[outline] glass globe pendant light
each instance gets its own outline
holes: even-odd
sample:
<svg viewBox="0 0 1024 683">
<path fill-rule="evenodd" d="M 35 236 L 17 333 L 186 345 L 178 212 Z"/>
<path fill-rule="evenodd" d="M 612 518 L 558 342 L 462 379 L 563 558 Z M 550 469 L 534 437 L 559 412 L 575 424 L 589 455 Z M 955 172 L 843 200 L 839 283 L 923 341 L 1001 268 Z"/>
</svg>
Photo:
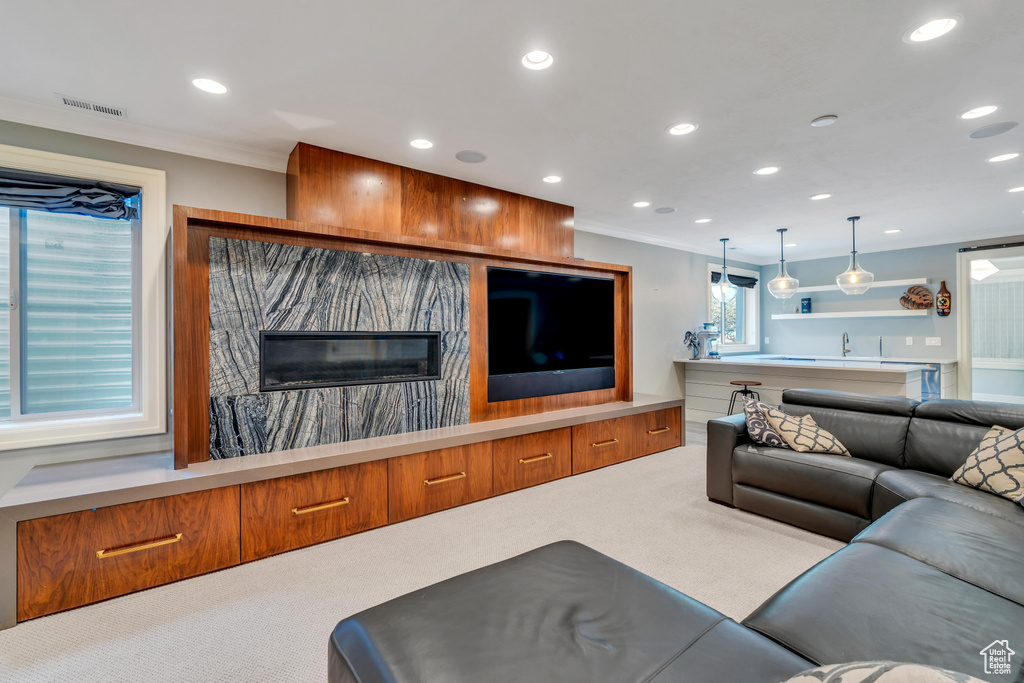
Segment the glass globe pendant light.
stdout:
<svg viewBox="0 0 1024 683">
<path fill-rule="evenodd" d="M 723 261 L 721 278 L 718 282 L 711 285 L 712 294 L 715 299 L 726 303 L 732 301 L 737 296 L 738 287 L 729 280 L 726 263 L 726 244 L 729 240 L 727 237 L 720 240 L 723 246 Z"/>
<path fill-rule="evenodd" d="M 775 278 L 768 282 L 767 288 L 772 296 L 778 299 L 787 299 L 793 296 L 796 292 L 799 285 L 799 280 L 790 276 L 787 271 L 784 256 L 784 233 L 788 230 L 785 228 L 781 228 L 776 231 L 780 234 L 780 256 L 779 273 Z"/>
<path fill-rule="evenodd" d="M 848 269 L 836 277 L 836 281 L 841 291 L 848 295 L 858 295 L 867 291 L 873 283 L 874 277 L 872 273 L 865 270 L 858 265 L 857 258 L 855 231 L 856 222 L 861 217 L 856 216 L 847 218 L 852 224 L 853 238 L 853 246 Z"/>
</svg>

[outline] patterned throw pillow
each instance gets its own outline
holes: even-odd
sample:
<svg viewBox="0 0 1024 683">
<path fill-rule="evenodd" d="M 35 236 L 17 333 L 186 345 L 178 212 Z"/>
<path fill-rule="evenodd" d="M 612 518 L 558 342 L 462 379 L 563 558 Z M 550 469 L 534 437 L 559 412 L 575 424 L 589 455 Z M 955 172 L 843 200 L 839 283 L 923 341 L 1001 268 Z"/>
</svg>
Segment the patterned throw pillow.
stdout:
<svg viewBox="0 0 1024 683">
<path fill-rule="evenodd" d="M 767 413 L 767 418 L 775 430 L 785 440 L 789 447 L 798 452 L 810 452 L 849 456 L 851 454 L 836 437 L 818 425 L 810 415 L 799 417 L 789 415 L 778 411 L 772 410 Z"/>
<path fill-rule="evenodd" d="M 800 673 L 783 683 L 983 683 L 981 680 L 969 675 L 918 664 L 887 662 L 858 662 L 852 663 L 827 665 Z"/>
<path fill-rule="evenodd" d="M 998 495 L 1013 501 L 1020 501 L 1024 506 L 1024 429 L 1015 431 L 994 425 L 987 433 L 979 445 L 950 479 L 953 482 Z"/>
<path fill-rule="evenodd" d="M 754 399 L 744 401 L 744 412 L 748 434 L 755 443 L 774 447 L 789 448 L 785 441 L 774 429 L 768 420 L 767 413 L 774 410 L 770 405 Z"/>
</svg>

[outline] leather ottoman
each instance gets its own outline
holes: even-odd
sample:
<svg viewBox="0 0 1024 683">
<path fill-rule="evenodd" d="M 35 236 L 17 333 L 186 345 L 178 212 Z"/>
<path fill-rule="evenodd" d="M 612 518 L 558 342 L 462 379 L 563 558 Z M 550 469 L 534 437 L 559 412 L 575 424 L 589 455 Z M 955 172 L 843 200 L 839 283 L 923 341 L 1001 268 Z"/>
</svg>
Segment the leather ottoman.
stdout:
<svg viewBox="0 0 1024 683">
<path fill-rule="evenodd" d="M 334 683 L 374 683 L 514 681 L 576 683 L 610 682 L 775 683 L 811 667 L 812 663 L 691 598 L 643 574 L 578 543 L 564 540 L 405 595 L 345 619 L 334 629 L 329 642 L 329 682 Z"/>
</svg>

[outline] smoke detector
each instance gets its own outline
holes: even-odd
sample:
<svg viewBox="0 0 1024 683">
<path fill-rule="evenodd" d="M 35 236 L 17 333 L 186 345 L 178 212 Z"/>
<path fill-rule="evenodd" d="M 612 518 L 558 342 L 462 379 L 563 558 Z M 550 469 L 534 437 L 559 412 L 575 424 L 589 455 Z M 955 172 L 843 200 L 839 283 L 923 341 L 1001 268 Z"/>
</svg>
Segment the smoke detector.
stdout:
<svg viewBox="0 0 1024 683">
<path fill-rule="evenodd" d="M 126 110 L 122 108 L 93 102 L 79 98 L 70 97 L 59 93 L 54 93 L 56 98 L 63 106 L 82 111 L 118 118 L 122 118 L 126 117 Z"/>
</svg>

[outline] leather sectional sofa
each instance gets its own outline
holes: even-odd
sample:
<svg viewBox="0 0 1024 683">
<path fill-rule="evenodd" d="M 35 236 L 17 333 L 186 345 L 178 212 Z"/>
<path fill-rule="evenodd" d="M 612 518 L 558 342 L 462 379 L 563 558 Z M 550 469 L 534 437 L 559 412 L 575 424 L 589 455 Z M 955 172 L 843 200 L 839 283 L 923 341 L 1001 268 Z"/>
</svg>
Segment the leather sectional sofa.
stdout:
<svg viewBox="0 0 1024 683">
<path fill-rule="evenodd" d="M 715 500 L 853 541 L 791 582 L 740 623 L 624 565 L 571 541 L 553 544 L 428 587 L 345 619 L 333 631 L 329 646 L 329 680 L 333 683 L 382 683 L 495 681 L 777 683 L 815 665 L 872 660 L 916 662 L 962 672 L 987 681 L 1024 682 L 1024 654 L 1011 657 L 1010 674 L 986 674 L 982 650 L 999 640 L 1024 653 L 1024 509 L 1010 501 L 945 482 L 993 423 L 1016 428 L 1024 426 L 1024 408 L 959 401 L 918 402 L 833 392 L 794 390 L 784 393 L 785 411 L 810 414 L 848 447 L 855 457 L 777 452 L 748 443 L 741 418 L 733 417 L 709 422 L 708 493 Z"/>
</svg>

